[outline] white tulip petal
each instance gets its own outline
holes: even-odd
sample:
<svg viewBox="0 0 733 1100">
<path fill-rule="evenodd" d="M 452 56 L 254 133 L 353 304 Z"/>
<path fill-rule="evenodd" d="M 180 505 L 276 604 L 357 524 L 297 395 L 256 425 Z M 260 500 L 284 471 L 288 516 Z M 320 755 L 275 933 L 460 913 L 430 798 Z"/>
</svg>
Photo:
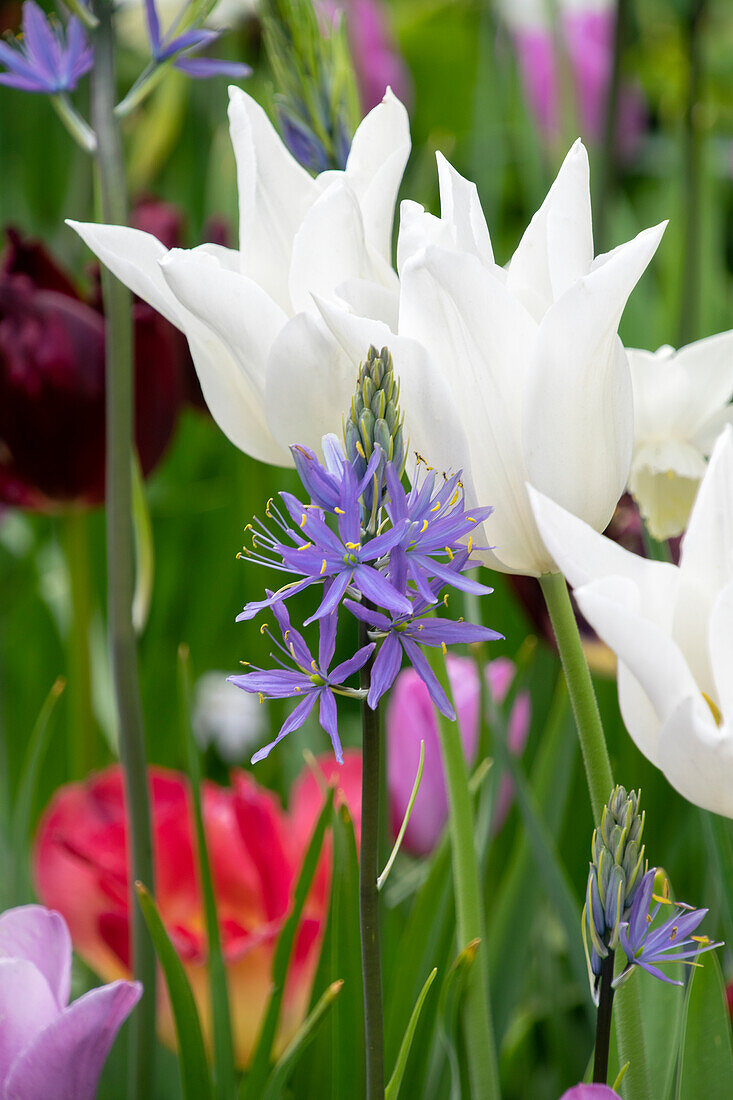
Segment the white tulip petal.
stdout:
<svg viewBox="0 0 733 1100">
<path fill-rule="evenodd" d="M 688 443 L 672 438 L 650 441 L 635 449 L 628 484 L 629 489 L 640 510 L 650 534 L 660 541 L 680 535 L 687 525 L 701 477 L 705 474 L 706 464 L 699 449 Z"/>
<path fill-rule="evenodd" d="M 733 729 L 729 726 L 717 727 L 710 709 L 699 692 L 696 696 L 685 699 L 661 729 L 659 743 L 659 765 L 671 784 L 689 801 L 710 811 L 733 818 Z"/>
<path fill-rule="evenodd" d="M 691 433 L 700 430 L 708 418 L 714 415 L 733 398 L 733 329 L 695 342 L 680 349 L 675 358 L 690 380 L 690 384 L 686 398 L 685 421 Z"/>
<path fill-rule="evenodd" d="M 354 135 L 345 170 L 346 176 L 359 201 L 363 216 L 366 240 L 389 264 L 392 253 L 392 230 L 395 205 L 400 184 L 411 148 L 408 114 L 404 106 L 388 87 L 381 103 L 374 107 L 361 122 Z"/>
<path fill-rule="evenodd" d="M 703 578 L 712 589 L 719 591 L 733 576 L 733 427 L 727 425 L 715 446 L 699 490 L 682 547 L 680 565 L 683 572 Z"/>
<path fill-rule="evenodd" d="M 290 297 L 294 311 L 317 312 L 312 295 L 331 297 L 338 286 L 351 277 L 374 282 L 374 271 L 367 248 L 361 211 L 355 193 L 343 178 L 334 182 L 309 210 L 294 238 L 289 284 Z"/>
<path fill-rule="evenodd" d="M 261 106 L 241 89 L 233 86 L 229 90 L 230 99 L 229 108 L 230 133 L 236 159 L 239 200 L 239 236 L 243 273 L 251 277 L 285 310 L 289 310 L 288 277 L 294 237 L 304 217 L 320 193 L 318 185 L 288 151 Z"/>
<path fill-rule="evenodd" d="M 483 262 L 490 266 L 494 266 L 494 258 L 489 232 L 480 202 L 476 185 L 459 174 L 441 153 L 437 151 L 436 155 L 438 170 L 441 205 L 441 219 L 447 221 L 452 228 L 457 249 L 474 254 Z"/>
<path fill-rule="evenodd" d="M 392 331 L 396 331 L 398 322 L 399 293 L 379 284 L 362 279 L 352 278 L 334 288 L 336 296 L 347 305 L 352 312 L 358 316 L 383 321 Z"/>
<path fill-rule="evenodd" d="M 575 284 L 548 311 L 539 328 L 537 351 L 528 366 L 524 420 L 525 453 L 530 482 L 538 489 L 601 531 L 607 525 L 628 478 L 633 444 L 633 406 L 630 375 L 626 358 L 616 332 L 626 300 L 657 248 L 664 225 L 643 232 L 616 252 L 614 258 Z"/>
<path fill-rule="evenodd" d="M 185 313 L 163 278 L 159 264 L 168 251 L 162 243 L 152 235 L 129 227 L 79 222 L 68 220 L 66 224 L 76 231 L 90 249 L 113 274 L 139 297 L 147 302 L 176 327 L 183 330 L 185 326 Z"/>
<path fill-rule="evenodd" d="M 530 315 L 475 256 L 430 247 L 407 263 L 403 272 L 400 311 L 400 332 L 423 343 L 448 384 L 472 450 L 470 468 L 480 503 L 494 505 L 489 541 L 496 546 L 495 555 L 504 570 L 539 575 L 551 566 L 534 524 L 525 487 L 526 475 L 521 442 L 521 413 L 525 364 L 533 353 L 537 329 Z"/>
<path fill-rule="evenodd" d="M 274 343 L 269 357 L 265 399 L 266 419 L 275 439 L 283 449 L 299 442 L 320 453 L 322 436 L 329 433 L 341 435 L 343 416 L 349 409 L 356 382 L 359 360 L 354 363 L 328 329 L 320 316 L 301 313 L 290 320 Z M 368 344 L 360 356 L 365 357 Z"/>
<path fill-rule="evenodd" d="M 549 307 L 574 283 L 589 272 L 593 257 L 592 221 L 590 202 L 588 152 L 578 139 L 568 153 L 542 205 L 530 222 L 508 267 L 508 283 L 512 293 L 517 295 L 536 320 L 540 321 Z"/>
<path fill-rule="evenodd" d="M 211 258 L 173 249 L 161 265 L 164 277 L 177 297 L 198 322 L 196 326 L 188 325 L 192 350 L 200 349 L 194 360 L 205 397 L 217 422 L 239 448 L 261 460 L 280 465 L 289 463 L 289 455 L 275 444 L 265 419 L 264 398 L 267 361 L 273 342 L 288 320 L 277 304 L 252 280 L 236 272 L 224 270 Z"/>
<path fill-rule="evenodd" d="M 435 244 L 447 249 L 454 249 L 454 238 L 448 223 L 426 211 L 420 204 L 411 200 L 403 200 L 400 206 L 400 218 L 397 247 L 397 269 L 401 278 L 406 263 L 430 244 Z"/>
<path fill-rule="evenodd" d="M 724 588 L 715 601 L 710 618 L 709 641 L 714 681 L 717 690 L 715 699 L 724 719 L 729 723 L 733 722 L 733 580 Z"/>
</svg>

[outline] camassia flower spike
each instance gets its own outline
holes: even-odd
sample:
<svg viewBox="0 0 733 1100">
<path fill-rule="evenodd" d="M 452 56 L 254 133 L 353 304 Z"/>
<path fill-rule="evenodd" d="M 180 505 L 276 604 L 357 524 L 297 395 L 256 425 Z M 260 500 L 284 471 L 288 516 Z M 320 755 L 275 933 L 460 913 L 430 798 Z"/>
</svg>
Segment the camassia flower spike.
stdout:
<svg viewBox="0 0 733 1100">
<path fill-rule="evenodd" d="M 425 684 L 437 708 L 454 720 L 454 709 L 423 654 L 423 647 L 446 647 L 448 643 L 498 639 L 502 636 L 490 628 L 431 615 L 447 586 L 482 595 L 493 590 L 463 575 L 476 564 L 471 558 L 472 530 L 489 516 L 491 508 L 466 509 L 460 471 L 440 477 L 433 471 L 418 471 L 409 495 L 401 485 L 407 451 L 392 361 L 388 350 L 371 348 L 359 372 L 357 391 L 344 426 L 345 447 L 334 434 L 322 438 L 323 463 L 311 448 L 300 445 L 291 448 L 295 465 L 310 499 L 307 504 L 288 492 L 280 493 L 284 510 L 271 500 L 265 509 L 272 528 L 257 520 L 248 526 L 253 544 L 238 556 L 295 576 L 294 580 L 245 607 L 237 620 L 249 620 L 266 607 L 273 609 L 284 640 L 275 644 L 289 663 L 274 655 L 279 667 L 272 670 L 259 669 L 229 678 L 239 688 L 264 697 L 301 699 L 273 742 L 253 756 L 253 763 L 267 755 L 275 743 L 304 724 L 318 698 L 320 725 L 329 733 L 338 762 L 343 758 L 337 727 L 336 695 L 365 699 L 372 710 L 397 677 L 404 653 Z M 320 636 L 317 662 L 301 634 L 292 626 L 284 602 L 292 595 L 314 586 L 321 586 L 321 602 L 303 625 L 319 622 Z M 369 641 L 352 657 L 328 671 L 335 652 L 339 605 L 343 604 L 365 627 Z M 366 687 L 350 688 L 344 682 L 375 656 Z"/>
</svg>

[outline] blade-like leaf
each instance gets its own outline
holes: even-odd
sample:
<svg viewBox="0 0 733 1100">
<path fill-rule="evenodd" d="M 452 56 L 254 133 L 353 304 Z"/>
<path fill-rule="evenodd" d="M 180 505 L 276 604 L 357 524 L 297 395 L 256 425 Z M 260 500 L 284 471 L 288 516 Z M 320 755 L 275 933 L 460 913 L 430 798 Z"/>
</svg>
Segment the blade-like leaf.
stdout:
<svg viewBox="0 0 733 1100">
<path fill-rule="evenodd" d="M 472 968 L 481 945 L 479 940 L 473 940 L 461 951 L 446 975 L 441 990 L 438 1009 L 439 1037 L 450 1067 L 451 1079 L 451 1100 L 461 1100 L 464 1091 L 462 1087 L 459 1056 L 457 1051 L 459 1040 L 459 1011 L 465 988 L 467 978 Z M 434 1072 L 438 1051 L 433 1049 L 433 1070 Z"/>
<path fill-rule="evenodd" d="M 394 1070 L 385 1090 L 385 1100 L 397 1100 L 415 1032 L 426 996 L 437 974 L 437 968 L 434 968 L 428 976 L 419 995 L 406 1029 L 400 1048 Z"/>
<path fill-rule="evenodd" d="M 678 1100 L 727 1100 L 733 1095 L 733 1050 L 731 1044 L 731 1027 L 720 966 L 714 951 L 705 955 L 703 965 L 693 969 L 687 992 L 683 1017 L 682 1038 L 676 1096 Z"/>
<path fill-rule="evenodd" d="M 292 910 L 280 933 L 273 960 L 272 973 L 272 990 L 250 1069 L 243 1081 L 239 1091 L 239 1100 L 260 1100 L 269 1074 L 272 1049 L 277 1029 L 287 973 L 305 902 L 317 868 L 327 825 L 331 817 L 334 797 L 334 788 L 330 788 L 325 803 L 314 828 L 303 862 L 294 893 Z"/>
<path fill-rule="evenodd" d="M 188 774 L 190 778 L 197 846 L 199 872 L 203 898 L 208 947 L 208 964 L 213 1032 L 215 1079 L 215 1095 L 218 1100 L 230 1100 L 236 1089 L 236 1076 L 226 967 L 224 961 L 212 875 L 203 822 L 201 791 L 201 768 L 198 750 L 190 720 L 190 699 L 191 695 L 190 658 L 188 647 L 181 644 L 179 648 L 179 700 L 181 728 L 187 751 Z"/>
<path fill-rule="evenodd" d="M 136 882 L 136 889 L 139 903 L 154 944 L 157 956 L 163 970 L 171 1003 L 178 1045 L 183 1094 L 186 1100 L 211 1100 L 211 1083 L 203 1037 L 195 1002 L 183 965 L 166 931 L 153 898 L 142 883 Z"/>
<path fill-rule="evenodd" d="M 423 771 L 424 761 L 424 740 L 421 740 L 418 767 L 415 780 L 400 828 L 389 858 L 382 872 L 377 879 L 377 886 L 380 892 L 386 882 L 395 859 L 400 849 L 406 831 L 419 789 Z"/>
<path fill-rule="evenodd" d="M 343 987 L 343 981 L 339 980 L 330 985 L 322 995 L 284 1051 L 268 1079 L 262 1100 L 278 1100 L 297 1061 L 315 1036 L 316 1031 L 326 1013 L 340 993 Z"/>
</svg>

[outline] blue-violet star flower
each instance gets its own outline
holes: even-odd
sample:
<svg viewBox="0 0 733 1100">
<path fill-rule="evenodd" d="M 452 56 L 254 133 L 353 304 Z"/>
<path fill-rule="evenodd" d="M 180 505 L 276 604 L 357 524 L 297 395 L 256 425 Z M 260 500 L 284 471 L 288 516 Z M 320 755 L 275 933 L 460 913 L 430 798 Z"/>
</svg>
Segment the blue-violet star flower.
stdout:
<svg viewBox="0 0 733 1100">
<path fill-rule="evenodd" d="M 4 65 L 7 71 L 0 73 L 0 84 L 35 93 L 54 94 L 73 91 L 79 80 L 93 65 L 93 52 L 80 21 L 72 15 L 64 31 L 59 25 L 50 23 L 41 8 L 32 0 L 25 0 L 22 10 L 22 36 L 12 42 L 0 41 L 0 64 Z"/>
<path fill-rule="evenodd" d="M 337 761 L 343 764 L 343 754 L 337 726 L 337 710 L 334 695 L 347 679 L 365 665 L 375 648 L 375 644 L 371 643 L 359 649 L 353 657 L 337 665 L 329 673 L 328 668 L 334 655 L 338 613 L 334 611 L 320 619 L 320 628 L 318 662 L 314 659 L 302 635 L 291 625 L 287 609 L 281 601 L 271 606 L 283 636 L 283 643 L 274 642 L 294 664 L 295 668 L 283 667 L 271 670 L 257 669 L 249 673 L 229 677 L 230 682 L 247 692 L 270 698 L 300 697 L 300 701 L 284 723 L 275 739 L 252 756 L 253 764 L 266 757 L 274 746 L 290 733 L 303 725 L 318 699 L 320 725 L 329 734 Z"/>
<path fill-rule="evenodd" d="M 700 953 L 719 947 L 723 943 L 713 943 L 705 936 L 692 935 L 707 913 L 708 909 L 695 909 L 683 903 L 674 903 L 666 896 L 667 888 L 665 880 L 665 896 L 659 897 L 653 894 L 656 869 L 652 868 L 646 873 L 636 893 L 628 922 L 622 923 L 619 928 L 619 940 L 627 959 L 627 966 L 614 982 L 614 987 L 626 979 L 635 966 L 640 966 L 654 977 L 668 984 L 684 984 L 667 976 L 654 964 L 681 961 L 694 965 L 694 960 Z M 653 929 L 653 923 L 662 905 L 672 905 L 675 911 L 662 925 Z M 657 903 L 650 912 L 652 899 Z"/>
<path fill-rule="evenodd" d="M 195 78 L 207 78 L 221 75 L 237 78 L 245 77 L 251 74 L 251 68 L 247 64 L 219 59 L 199 58 L 191 56 L 220 38 L 221 31 L 195 27 L 176 36 L 171 30 L 165 37 L 161 35 L 160 24 L 154 0 L 145 0 L 147 26 L 152 58 L 156 63 L 160 64 L 178 55 L 172 65 Z"/>
</svg>

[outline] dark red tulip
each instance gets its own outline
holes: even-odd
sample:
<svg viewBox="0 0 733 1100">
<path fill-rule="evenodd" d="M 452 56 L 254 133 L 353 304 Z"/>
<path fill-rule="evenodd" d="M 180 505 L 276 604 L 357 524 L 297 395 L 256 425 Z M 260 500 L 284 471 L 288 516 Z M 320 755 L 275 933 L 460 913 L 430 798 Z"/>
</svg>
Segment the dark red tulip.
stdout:
<svg viewBox="0 0 733 1100">
<path fill-rule="evenodd" d="M 97 504 L 104 498 L 105 442 L 104 319 L 100 311 L 81 299 L 71 279 L 38 242 L 23 240 L 17 232 L 9 231 L 9 245 L 0 263 L 0 502 L 44 510 L 67 504 Z M 149 473 L 162 456 L 174 430 L 183 395 L 180 359 L 175 339 L 179 334 L 146 304 L 134 304 L 136 411 L 136 442 L 143 472 Z"/>
</svg>

